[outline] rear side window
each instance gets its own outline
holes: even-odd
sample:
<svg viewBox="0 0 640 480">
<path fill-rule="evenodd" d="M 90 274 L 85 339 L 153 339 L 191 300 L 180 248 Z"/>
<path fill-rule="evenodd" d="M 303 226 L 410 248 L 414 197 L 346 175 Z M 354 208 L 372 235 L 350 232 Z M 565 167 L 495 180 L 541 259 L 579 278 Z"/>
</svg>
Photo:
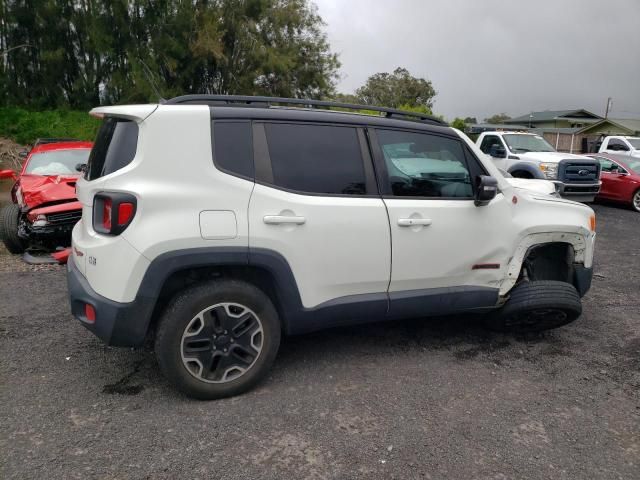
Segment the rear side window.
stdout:
<svg viewBox="0 0 640 480">
<path fill-rule="evenodd" d="M 106 117 L 99 130 L 89 158 L 85 178 L 88 180 L 93 180 L 114 172 L 128 165 L 133 159 L 136 153 L 138 137 L 138 126 L 136 122 L 124 119 L 112 117 Z"/>
<path fill-rule="evenodd" d="M 286 189 L 315 194 L 362 195 L 366 194 L 366 183 L 363 161 L 356 129 L 351 127 L 317 125 L 266 123 L 265 130 L 273 177 L 273 183 L 277 186 Z"/>
<path fill-rule="evenodd" d="M 251 129 L 251 124 L 247 121 L 234 122 L 220 121 L 213 121 L 213 144 L 214 164 L 221 170 L 231 174 L 247 178 L 253 180 L 254 176 L 254 168 Z"/>
</svg>

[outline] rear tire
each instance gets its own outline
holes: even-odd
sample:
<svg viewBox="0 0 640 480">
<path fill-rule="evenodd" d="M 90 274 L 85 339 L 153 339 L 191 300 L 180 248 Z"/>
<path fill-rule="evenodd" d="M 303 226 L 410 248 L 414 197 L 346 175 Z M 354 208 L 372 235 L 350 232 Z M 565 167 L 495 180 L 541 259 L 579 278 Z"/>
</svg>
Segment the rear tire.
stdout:
<svg viewBox="0 0 640 480">
<path fill-rule="evenodd" d="M 489 328 L 497 331 L 522 333 L 542 331 L 557 328 L 572 322 L 580 316 L 582 309 L 580 298 L 578 293 L 574 287 L 568 283 L 559 281 L 543 280 L 522 283 L 513 288 L 506 304 L 500 309 L 488 315 L 484 322 Z"/>
<path fill-rule="evenodd" d="M 265 377 L 275 359 L 280 344 L 281 330 L 277 312 L 269 298 L 254 285 L 238 280 L 212 280 L 188 288 L 176 295 L 165 310 L 156 333 L 155 352 L 161 371 L 173 386 L 190 397 L 205 400 L 216 399 L 236 395 L 247 391 Z"/>
<path fill-rule="evenodd" d="M 20 213 L 19 207 L 15 204 L 11 203 L 3 207 L 0 211 L 0 238 L 9 252 L 13 254 L 19 254 L 24 252 L 25 248 L 25 244 L 22 239 L 18 236 L 18 228 Z"/>
</svg>

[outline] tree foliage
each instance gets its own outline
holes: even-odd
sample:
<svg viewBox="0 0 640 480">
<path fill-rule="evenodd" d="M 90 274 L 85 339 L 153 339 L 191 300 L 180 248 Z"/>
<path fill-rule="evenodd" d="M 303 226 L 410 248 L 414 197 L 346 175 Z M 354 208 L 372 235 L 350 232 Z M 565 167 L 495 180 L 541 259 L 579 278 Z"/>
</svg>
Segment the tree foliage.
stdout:
<svg viewBox="0 0 640 480">
<path fill-rule="evenodd" d="M 65 106 L 84 109 L 100 104 L 156 101 L 159 96 L 168 97 L 189 93 L 210 93 L 322 98 L 332 94 L 339 65 L 336 55 L 331 52 L 322 28 L 323 22 L 309 0 L 0 0 L 0 85 L 1 104 L 43 108 Z"/>
<path fill-rule="evenodd" d="M 464 119 L 457 117 L 450 123 L 450 126 L 459 130 L 464 131 L 466 126 L 466 123 Z"/>
<path fill-rule="evenodd" d="M 511 119 L 511 117 L 505 113 L 500 113 L 484 119 L 485 123 L 494 124 L 499 124 L 504 123 L 504 121 Z"/>
<path fill-rule="evenodd" d="M 476 117 L 467 117 L 464 119 L 464 123 L 467 124 L 476 124 L 478 123 Z"/>
<path fill-rule="evenodd" d="M 423 107 L 430 113 L 433 106 L 433 100 L 437 92 L 430 81 L 423 78 L 417 78 L 412 76 L 407 69 L 398 67 L 391 73 L 377 73 L 369 77 L 363 86 L 357 89 L 355 95 L 361 104 L 378 105 L 394 108 L 402 106 L 415 107 Z"/>
</svg>

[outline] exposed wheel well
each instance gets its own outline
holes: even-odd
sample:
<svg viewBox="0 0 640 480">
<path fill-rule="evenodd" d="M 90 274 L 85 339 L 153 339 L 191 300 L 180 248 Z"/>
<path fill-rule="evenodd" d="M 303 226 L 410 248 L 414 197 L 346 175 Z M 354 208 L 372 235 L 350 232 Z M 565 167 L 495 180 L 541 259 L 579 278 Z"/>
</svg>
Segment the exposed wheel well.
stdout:
<svg viewBox="0 0 640 480">
<path fill-rule="evenodd" d="M 516 170 L 514 171 L 509 173 L 515 178 L 533 179 L 534 178 L 532 174 L 524 170 Z"/>
<path fill-rule="evenodd" d="M 283 309 L 277 291 L 277 282 L 275 278 L 268 270 L 257 267 L 235 266 L 208 266 L 206 267 L 188 268 L 174 272 L 165 280 L 161 289 L 149 323 L 147 336 L 153 333 L 161 314 L 176 293 L 190 286 L 212 278 L 232 278 L 238 280 L 242 280 L 255 285 L 259 288 L 270 298 L 279 314 L 284 329 L 286 320 L 283 314 Z"/>
<path fill-rule="evenodd" d="M 574 284 L 574 262 L 575 254 L 573 246 L 568 243 L 555 242 L 531 246 L 523 262 L 521 278 L 533 281 L 546 280 L 554 280 Z"/>
</svg>

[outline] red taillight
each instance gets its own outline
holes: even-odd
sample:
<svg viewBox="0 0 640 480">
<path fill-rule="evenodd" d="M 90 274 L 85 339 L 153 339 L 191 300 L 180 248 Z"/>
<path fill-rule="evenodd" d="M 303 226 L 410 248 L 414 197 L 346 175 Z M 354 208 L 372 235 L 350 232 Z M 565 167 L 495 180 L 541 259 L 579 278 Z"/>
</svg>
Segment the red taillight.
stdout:
<svg viewBox="0 0 640 480">
<path fill-rule="evenodd" d="M 103 198 L 103 207 L 102 226 L 106 231 L 110 231 L 112 226 L 112 200 L 109 198 Z"/>
<path fill-rule="evenodd" d="M 134 207 L 133 203 L 128 202 L 124 202 L 119 204 L 118 208 L 118 212 L 117 225 L 119 226 L 123 226 L 128 224 L 132 218 L 134 213 Z"/>
<path fill-rule="evenodd" d="M 119 235 L 126 229 L 133 220 L 136 214 L 137 206 L 137 201 L 136 197 L 128 193 L 118 192 L 100 192 L 95 195 L 93 206 L 93 227 L 95 231 L 101 234 L 112 235 Z"/>
<path fill-rule="evenodd" d="M 87 322 L 90 323 L 95 323 L 96 318 L 96 314 L 95 310 L 93 306 L 89 304 L 85 304 L 85 317 Z"/>
</svg>

